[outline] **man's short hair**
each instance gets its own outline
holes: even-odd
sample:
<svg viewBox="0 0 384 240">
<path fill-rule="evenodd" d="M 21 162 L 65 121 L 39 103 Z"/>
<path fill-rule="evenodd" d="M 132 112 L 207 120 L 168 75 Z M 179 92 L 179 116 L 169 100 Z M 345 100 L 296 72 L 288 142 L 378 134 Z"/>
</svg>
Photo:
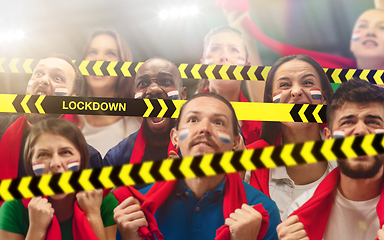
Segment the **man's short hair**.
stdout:
<svg viewBox="0 0 384 240">
<path fill-rule="evenodd" d="M 241 32 L 234 28 L 227 26 L 220 26 L 210 30 L 206 35 L 204 39 L 204 56 L 205 56 L 211 37 L 219 33 L 226 32 L 233 33 L 240 37 L 243 43 L 246 55 L 246 59 L 244 60 L 248 61 L 249 54 L 245 43 L 243 38 L 243 34 Z"/>
<path fill-rule="evenodd" d="M 199 93 L 195 95 L 194 95 L 181 107 L 179 117 L 176 121 L 176 129 L 177 131 L 179 127 L 179 123 L 182 115 L 183 110 L 188 103 L 197 98 L 204 97 L 214 98 L 219 100 L 224 103 L 228 106 L 232 114 L 232 119 L 233 123 L 232 124 L 233 132 L 234 136 L 237 136 L 239 134 L 240 126 L 239 126 L 237 117 L 234 109 L 230 102 L 226 99 L 220 95 L 210 92 L 206 92 L 208 93 Z"/>
<path fill-rule="evenodd" d="M 355 103 L 359 104 L 376 103 L 381 104 L 384 111 L 384 88 L 379 87 L 366 81 L 361 79 L 355 78 L 341 84 L 339 87 L 330 99 L 327 106 L 327 121 L 329 129 L 331 129 L 335 114 L 335 112 L 341 108 L 347 102 Z"/>
<path fill-rule="evenodd" d="M 56 58 L 61 59 L 65 61 L 71 65 L 75 72 L 75 77 L 74 81 L 71 95 L 80 96 L 81 93 L 83 89 L 84 83 L 84 78 L 79 69 L 72 61 L 72 59 L 66 55 L 62 54 L 55 54 L 57 53 L 50 55 L 50 58 Z"/>
</svg>

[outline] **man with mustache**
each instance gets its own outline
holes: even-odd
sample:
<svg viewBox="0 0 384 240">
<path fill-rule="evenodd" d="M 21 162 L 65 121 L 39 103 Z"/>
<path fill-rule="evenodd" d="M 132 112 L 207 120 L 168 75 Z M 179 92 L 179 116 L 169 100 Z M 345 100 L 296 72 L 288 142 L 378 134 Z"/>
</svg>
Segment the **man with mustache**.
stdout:
<svg viewBox="0 0 384 240">
<path fill-rule="evenodd" d="M 0 169 L 0 179 L 13 178 L 27 176 L 23 161 L 23 157 L 25 141 L 32 127 L 38 122 L 43 119 L 50 118 L 64 118 L 72 121 L 74 117 L 70 115 L 54 114 L 47 114 L 27 113 L 23 116 L 17 115 L 8 115 L 0 118 L 0 150 L 1 154 L 0 159 L 2 166 Z M 73 64 L 71 59 L 65 55 L 55 54 L 48 58 L 41 60 L 36 66 L 27 86 L 26 94 L 37 95 L 70 96 L 79 96 L 81 92 L 84 82 L 83 76 L 77 67 Z M 101 157 L 98 151 L 89 145 L 90 157 L 88 168 L 97 168 L 101 167 L 102 163 Z"/>
<path fill-rule="evenodd" d="M 161 118 L 154 117 L 150 118 L 143 118 L 143 123 L 139 130 L 126 138 L 113 148 L 109 150 L 104 158 L 104 165 L 108 165 L 117 166 L 128 163 L 139 163 L 143 161 L 154 160 L 159 160 L 167 158 L 167 152 L 170 141 L 169 133 L 174 126 L 175 120 L 170 118 Z M 165 59 L 159 58 L 151 58 L 144 63 L 138 70 L 135 79 L 135 98 L 142 99 L 146 98 L 159 99 L 186 99 L 186 89 L 183 85 L 180 73 L 175 65 Z"/>
<path fill-rule="evenodd" d="M 118 188 L 114 193 L 120 204 L 114 211 L 114 216 L 123 239 L 143 239 L 142 227 L 148 226 L 149 230 L 161 240 L 159 231 L 165 239 L 214 239 L 215 235 L 217 239 L 277 239 L 275 228 L 280 221 L 279 213 L 276 204 L 264 194 L 242 181 L 238 173 L 234 173 L 164 182 L 158 182 L 141 190 L 145 195 L 142 205 L 136 197 L 127 197 L 128 187 Z M 176 125 L 171 132 L 171 142 L 179 148 L 183 156 L 199 156 L 205 154 L 226 152 L 237 148 L 240 143 L 239 127 L 233 107 L 225 98 L 214 93 L 202 93 L 193 96 L 181 109 Z M 151 214 L 143 214 L 149 210 L 154 215 L 157 225 L 153 222 Z M 158 229 L 153 227 L 155 224 Z"/>
<path fill-rule="evenodd" d="M 384 239 L 383 225 L 384 221 L 384 201 L 381 197 L 383 190 L 383 155 L 377 155 L 337 160 L 339 167 L 335 169 L 322 181 L 308 201 L 294 212 L 281 224 L 276 228 L 280 239 L 365 239 L 375 239 L 378 235 L 379 239 Z M 359 79 L 354 79 L 342 84 L 337 90 L 329 102 L 327 108 L 327 115 L 328 127 L 323 130 L 327 139 L 348 136 L 357 136 L 376 133 L 383 133 L 384 125 L 384 89 Z M 297 201 L 301 198 L 309 198 L 308 194 L 304 193 Z"/>
</svg>

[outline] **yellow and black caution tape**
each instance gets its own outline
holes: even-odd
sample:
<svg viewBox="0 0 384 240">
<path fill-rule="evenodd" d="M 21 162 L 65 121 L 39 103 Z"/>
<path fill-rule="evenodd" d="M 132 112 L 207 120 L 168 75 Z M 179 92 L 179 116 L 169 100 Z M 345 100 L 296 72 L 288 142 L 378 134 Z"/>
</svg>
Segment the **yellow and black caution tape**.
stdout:
<svg viewBox="0 0 384 240">
<path fill-rule="evenodd" d="M 111 188 L 116 186 L 131 185 L 146 183 L 152 183 L 157 181 L 210 176 L 222 173 L 231 173 L 239 171 L 267 168 L 273 168 L 279 166 L 291 166 L 308 163 L 315 163 L 321 161 L 332 161 L 337 159 L 350 158 L 367 155 L 371 156 L 384 153 L 384 134 L 371 134 L 363 136 L 353 136 L 342 139 L 331 139 L 323 141 L 313 141 L 297 144 L 288 144 L 276 147 L 267 147 L 262 149 L 227 152 L 219 154 L 208 154 L 203 156 L 187 157 L 180 159 L 167 159 L 160 161 L 150 161 L 139 164 L 129 164 L 112 167 L 104 167 L 100 169 L 87 169 L 76 172 L 66 172 L 59 174 L 50 174 L 39 176 L 29 176 L 17 179 L 8 179 L 0 181 L 0 200 L 9 200 L 17 198 L 28 198 L 43 195 L 47 196 L 62 193 L 72 193 L 77 191 L 92 190 L 100 188 Z"/>
<path fill-rule="evenodd" d="M 189 64 L 185 63 L 177 64 L 177 66 L 183 79 L 203 79 L 248 80 L 265 81 L 271 67 L 269 66 L 257 66 L 223 65 Z M 89 61 L 84 60 L 82 61 L 74 61 L 83 75 L 110 76 L 121 76 L 130 77 L 135 76 L 138 69 L 144 62 Z M 361 78 L 374 84 L 384 84 L 384 70 L 350 69 L 323 68 L 331 83 L 341 83 L 346 81 L 355 77 Z M 15 73 L 31 73 L 40 60 L 32 59 L 26 59 L 12 58 L 8 59 L 4 58 L 0 58 L 0 73 L 4 72 Z"/>
<path fill-rule="evenodd" d="M 54 96 L 34 95 L 0 94 L 0 112 L 7 113 L 30 113 L 53 114 L 73 114 L 96 115 L 130 116 L 149 117 L 165 117 L 178 118 L 181 107 L 185 102 L 185 100 L 147 99 L 106 98 L 87 97 Z M 256 103 L 242 102 L 232 102 L 234 109 L 239 120 L 268 121 L 293 122 L 311 122 L 322 123 L 326 122 L 326 105 L 294 104 Z"/>
</svg>

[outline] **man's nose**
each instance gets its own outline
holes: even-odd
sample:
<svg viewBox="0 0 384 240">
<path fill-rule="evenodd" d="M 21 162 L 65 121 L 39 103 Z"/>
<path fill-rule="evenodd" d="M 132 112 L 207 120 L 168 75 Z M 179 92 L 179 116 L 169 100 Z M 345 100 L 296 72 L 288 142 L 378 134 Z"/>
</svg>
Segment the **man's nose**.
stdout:
<svg viewBox="0 0 384 240">
<path fill-rule="evenodd" d="M 200 123 L 200 127 L 199 134 L 201 135 L 205 135 L 212 136 L 212 126 L 210 121 L 208 120 L 210 119 L 203 119 Z"/>
<path fill-rule="evenodd" d="M 369 131 L 366 124 L 365 125 L 364 121 L 358 121 L 358 124 L 357 122 L 353 131 L 353 135 L 357 136 L 369 134 Z"/>
<path fill-rule="evenodd" d="M 164 97 L 161 95 L 165 92 L 163 90 L 157 83 L 153 82 L 154 83 L 151 83 L 149 87 L 146 89 L 145 94 L 150 96 L 147 97 L 152 98 L 160 98 Z"/>
</svg>

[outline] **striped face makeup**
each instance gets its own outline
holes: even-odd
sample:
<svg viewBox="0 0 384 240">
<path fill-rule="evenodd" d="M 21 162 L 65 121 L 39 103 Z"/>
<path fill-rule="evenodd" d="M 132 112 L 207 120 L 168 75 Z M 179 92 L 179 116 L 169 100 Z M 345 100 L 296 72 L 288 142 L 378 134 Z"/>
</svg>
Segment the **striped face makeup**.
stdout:
<svg viewBox="0 0 384 240">
<path fill-rule="evenodd" d="M 230 142 L 230 137 L 229 133 L 225 131 L 220 131 L 219 129 L 218 133 L 218 137 L 220 141 L 226 144 L 229 144 Z"/>
<path fill-rule="evenodd" d="M 282 91 L 278 91 L 274 93 L 273 96 L 273 103 L 279 103 L 281 98 Z"/>
<path fill-rule="evenodd" d="M 44 162 L 34 162 L 32 165 L 32 167 L 33 171 L 36 176 L 44 174 L 45 164 Z"/>
<path fill-rule="evenodd" d="M 377 134 L 381 134 L 384 133 L 384 129 L 382 128 L 377 128 L 379 129 L 375 129 L 375 133 Z"/>
<path fill-rule="evenodd" d="M 321 100 L 321 95 L 322 97 L 321 92 L 322 91 L 318 88 L 312 88 L 311 87 L 310 92 L 312 99 L 317 100 Z"/>
<path fill-rule="evenodd" d="M 134 97 L 136 99 L 141 99 L 143 94 L 143 90 L 141 90 L 137 92 L 136 93 Z"/>
<path fill-rule="evenodd" d="M 177 89 L 175 88 L 170 88 L 168 92 L 167 93 L 168 97 L 172 100 L 177 100 L 179 96 L 179 93 Z"/>
<path fill-rule="evenodd" d="M 239 57 L 238 56 L 237 65 L 242 66 L 244 66 L 246 62 L 244 58 Z"/>
<path fill-rule="evenodd" d="M 67 167 L 68 165 L 68 171 L 78 171 L 80 169 L 80 165 L 79 160 L 71 160 L 70 162 L 69 160 Z"/>
<path fill-rule="evenodd" d="M 63 96 L 67 95 L 68 92 L 67 88 L 63 87 L 59 87 L 55 89 L 55 94 L 58 96 Z"/>
<path fill-rule="evenodd" d="M 208 65 L 213 64 L 213 58 L 211 57 L 206 57 L 205 59 L 204 57 L 204 61 L 203 64 L 207 64 Z"/>
<path fill-rule="evenodd" d="M 179 133 L 179 137 L 180 141 L 182 141 L 186 139 L 189 133 L 189 129 L 187 128 L 182 128 L 184 129 L 180 129 Z"/>
<path fill-rule="evenodd" d="M 344 138 L 345 137 L 345 133 L 343 129 L 335 129 L 333 133 L 333 138 L 336 139 Z"/>
<path fill-rule="evenodd" d="M 351 39 L 351 41 L 355 42 L 359 40 L 361 35 L 360 31 L 357 31 L 353 33 Z"/>
<path fill-rule="evenodd" d="M 32 87 L 35 82 L 35 80 L 29 80 L 28 83 L 27 87 L 30 88 Z"/>
</svg>

